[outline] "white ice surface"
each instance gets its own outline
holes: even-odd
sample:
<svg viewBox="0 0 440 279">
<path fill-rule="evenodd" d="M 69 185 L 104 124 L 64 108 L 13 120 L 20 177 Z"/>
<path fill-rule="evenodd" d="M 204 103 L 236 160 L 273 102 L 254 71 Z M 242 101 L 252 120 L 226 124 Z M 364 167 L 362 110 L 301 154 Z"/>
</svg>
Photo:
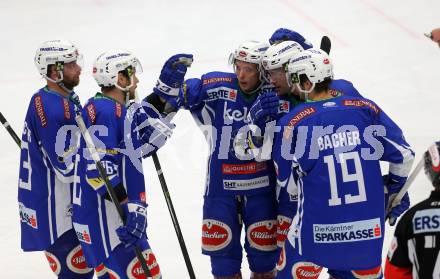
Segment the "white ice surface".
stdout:
<svg viewBox="0 0 440 279">
<path fill-rule="evenodd" d="M 149 93 L 157 78 L 163 63 L 170 55 L 182 52 L 194 54 L 195 62 L 186 77 L 195 77 L 212 70 L 230 70 L 227 64 L 228 54 L 242 41 L 248 39 L 266 40 L 277 27 L 292 28 L 302 33 L 318 47 L 321 36 L 329 35 L 333 43 L 331 55 L 334 60 L 336 77 L 351 80 L 363 95 L 376 101 L 403 129 L 407 139 L 417 153 L 416 160 L 435 139 L 439 140 L 438 108 L 440 104 L 439 73 L 440 52 L 438 47 L 421 34 L 439 26 L 440 2 L 435 0 L 402 1 L 396 0 L 381 1 L 377 0 L 313 0 L 309 1 L 287 0 L 190 0 L 186 1 L 170 0 L 157 1 L 75 0 L 1 0 L 0 5 L 0 90 L 2 94 L 0 110 L 20 135 L 30 96 L 44 84 L 33 64 L 34 50 L 42 41 L 59 38 L 67 39 L 76 43 L 85 57 L 85 67 L 77 90 L 83 102 L 99 90 L 91 76 L 91 64 L 98 54 L 111 48 L 126 48 L 138 55 L 144 67 L 139 90 L 142 96 Z M 188 112 L 182 112 L 174 119 L 177 126 L 173 137 L 159 153 L 165 175 L 195 271 L 198 278 L 211 278 L 209 259 L 200 252 L 200 235 L 203 185 L 205 174 L 207 146 Z M 0 133 L 0 184 L 4 190 L 0 210 L 0 265 L 3 278 L 53 278 L 42 252 L 24 253 L 20 250 L 17 190 L 19 150 L 2 127 Z M 151 160 L 146 160 L 144 166 L 148 184 L 149 216 L 148 234 L 165 278 L 188 278 L 186 269 L 155 171 Z M 422 173 L 409 191 L 413 203 L 420 201 L 429 195 L 430 185 Z M 393 230 L 387 227 L 384 249 L 385 256 Z M 247 262 L 242 265 L 244 277 L 248 279 Z"/>
</svg>

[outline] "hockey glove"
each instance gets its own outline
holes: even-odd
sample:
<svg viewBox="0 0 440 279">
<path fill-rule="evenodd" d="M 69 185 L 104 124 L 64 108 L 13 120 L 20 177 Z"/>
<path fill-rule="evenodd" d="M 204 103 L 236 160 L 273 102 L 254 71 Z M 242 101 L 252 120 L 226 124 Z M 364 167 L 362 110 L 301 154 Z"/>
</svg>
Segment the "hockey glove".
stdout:
<svg viewBox="0 0 440 279">
<path fill-rule="evenodd" d="M 284 28 L 278 28 L 272 35 L 269 40 L 270 44 L 272 45 L 276 44 L 280 42 L 289 40 L 290 41 L 294 41 L 300 44 L 305 50 L 313 47 L 313 45 L 309 42 L 300 34 L 292 30 L 291 30 Z"/>
<path fill-rule="evenodd" d="M 384 176 L 385 188 L 385 216 L 389 218 L 389 223 L 392 227 L 394 225 L 398 217 L 407 210 L 408 210 L 410 206 L 410 202 L 408 193 L 405 194 L 399 204 L 391 209 L 392 202 L 406 182 L 406 178 L 402 178 L 392 174 L 388 174 L 390 175 Z"/>
<path fill-rule="evenodd" d="M 261 124 L 268 122 L 271 118 L 276 118 L 278 113 L 279 103 L 279 98 L 273 90 L 269 92 L 264 94 L 260 94 L 250 109 L 248 116 L 248 120 L 252 123 L 258 126 L 265 126 Z"/>
<path fill-rule="evenodd" d="M 167 101 L 171 101 L 176 102 L 175 98 L 178 98 L 180 87 L 182 86 L 187 69 L 191 64 L 193 59 L 193 55 L 189 54 L 176 54 L 168 59 L 165 63 L 161 71 L 159 78 L 153 91 L 161 97 Z"/>
<path fill-rule="evenodd" d="M 137 244 L 138 241 L 146 236 L 147 218 L 147 205 L 140 201 L 132 201 L 123 205 L 124 213 L 125 211 L 126 221 L 125 225 L 120 227 L 115 230 L 120 240 L 125 246 L 127 248 Z"/>
</svg>

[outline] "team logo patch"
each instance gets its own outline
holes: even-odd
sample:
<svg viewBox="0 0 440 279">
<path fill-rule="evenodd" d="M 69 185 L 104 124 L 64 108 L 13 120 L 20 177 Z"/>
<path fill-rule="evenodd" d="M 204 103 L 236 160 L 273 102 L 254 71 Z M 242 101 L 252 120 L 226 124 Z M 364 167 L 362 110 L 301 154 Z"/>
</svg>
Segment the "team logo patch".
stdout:
<svg viewBox="0 0 440 279">
<path fill-rule="evenodd" d="M 292 277 L 296 279 L 317 279 L 322 271 L 323 267 L 322 267 L 310 262 L 297 262 L 292 268 Z"/>
<path fill-rule="evenodd" d="M 86 108 L 87 114 L 89 118 L 92 125 L 94 125 L 96 122 L 96 109 L 93 103 L 90 103 L 90 104 L 86 106 Z"/>
<path fill-rule="evenodd" d="M 331 101 L 323 103 L 323 105 L 322 106 L 327 108 L 330 107 L 335 107 L 336 105 L 336 103 L 334 102 L 329 102 Z"/>
<path fill-rule="evenodd" d="M 249 242 L 251 246 L 259 250 L 266 251 L 272 251 L 277 248 L 276 243 L 276 232 L 277 228 L 276 224 L 276 220 L 264 220 L 250 225 L 247 231 L 247 237 Z"/>
<path fill-rule="evenodd" d="M 278 112 L 289 112 L 290 110 L 290 104 L 289 102 L 284 100 L 280 100 L 279 103 L 279 107 Z"/>
<path fill-rule="evenodd" d="M 208 90 L 207 91 L 207 101 L 211 101 L 219 99 L 235 102 L 237 97 L 237 90 L 227 87 L 216 87 L 216 88 Z"/>
<path fill-rule="evenodd" d="M 283 244 L 281 251 L 280 250 L 280 254 L 276 267 L 277 270 L 280 271 L 284 269 L 286 265 L 286 261 L 285 248 Z"/>
<path fill-rule="evenodd" d="M 268 176 L 264 176 L 262 177 L 258 177 L 253 179 L 243 180 L 228 180 L 224 179 L 223 182 L 223 188 L 226 190 L 244 190 L 255 189 L 269 186 L 269 178 Z"/>
<path fill-rule="evenodd" d="M 77 245 L 68 255 L 66 261 L 68 268 L 75 273 L 80 274 L 85 274 L 90 272 L 94 269 L 88 267 L 84 256 L 83 251 L 80 245 Z"/>
<path fill-rule="evenodd" d="M 232 238 L 232 233 L 230 227 L 226 224 L 217 220 L 209 219 L 204 219 L 202 227 L 202 248 L 207 251 L 217 251 L 224 248 L 231 242 Z"/>
<path fill-rule="evenodd" d="M 366 270 L 355 270 L 351 271 L 354 277 L 358 279 L 374 279 L 379 278 L 382 272 L 381 270 L 381 266 L 379 266 L 377 267 L 372 269 Z"/>
<path fill-rule="evenodd" d="M 70 108 L 69 103 L 67 99 L 63 99 L 63 103 L 64 115 L 65 119 L 70 119 L 71 114 L 70 113 Z"/>
<path fill-rule="evenodd" d="M 149 249 L 142 252 L 146 260 L 147 265 L 153 279 L 156 279 L 161 278 L 161 274 L 159 266 L 153 253 L 151 249 Z M 137 258 L 135 257 L 130 263 L 127 268 L 127 275 L 129 279 L 141 279 L 146 278 L 146 277 L 143 270 L 141 265 Z"/>
<path fill-rule="evenodd" d="M 267 165 L 266 162 L 250 162 L 252 163 L 242 164 L 222 164 L 222 173 L 225 174 L 253 174 L 267 169 Z"/>
<path fill-rule="evenodd" d="M 214 77 L 216 78 L 203 79 L 203 85 L 207 85 L 212 83 L 223 82 L 232 83 L 232 78 L 224 77 Z"/>
<path fill-rule="evenodd" d="M 51 253 L 46 251 L 44 251 L 46 257 L 49 263 L 51 270 L 58 276 L 61 270 L 61 266 L 59 261 L 57 257 Z"/>
<path fill-rule="evenodd" d="M 39 95 L 35 97 L 34 100 L 35 109 L 40 120 L 42 127 L 47 127 L 47 118 L 45 114 L 44 109 L 42 102 L 42 97 Z"/>
<path fill-rule="evenodd" d="M 377 114 L 380 112 L 379 108 L 374 104 L 366 100 L 344 100 L 343 103 L 343 105 L 348 106 L 365 107 L 367 107 L 371 109 Z"/>
<path fill-rule="evenodd" d="M 142 202 L 146 203 L 146 193 L 145 192 L 141 192 L 140 194 L 139 192 L 139 198 Z"/>
<path fill-rule="evenodd" d="M 118 118 L 120 118 L 122 114 L 122 108 L 121 104 L 117 103 L 115 105 L 115 113 Z"/>
<path fill-rule="evenodd" d="M 303 119 L 315 113 L 316 111 L 316 109 L 312 107 L 309 107 L 299 112 L 293 117 L 291 119 L 286 126 L 283 134 L 284 138 L 289 138 L 291 134 L 293 127 L 299 122 Z"/>
<path fill-rule="evenodd" d="M 277 245 L 280 247 L 282 247 L 284 243 L 287 238 L 287 236 L 290 226 L 292 222 L 292 219 L 282 215 L 278 215 L 277 218 L 277 223 L 278 221 L 277 228 L 277 235 L 276 237 L 277 241 Z"/>
<path fill-rule="evenodd" d="M 87 225 L 80 224 L 73 222 L 74 228 L 75 229 L 78 240 L 87 244 L 91 244 L 92 243 L 91 240 L 89 229 Z"/>
<path fill-rule="evenodd" d="M 344 223 L 332 224 L 313 224 L 314 243 L 335 243 L 352 242 L 370 240 L 378 239 L 382 237 L 382 232 L 379 217 L 374 219 L 364 220 L 360 221 Z"/>
<path fill-rule="evenodd" d="M 25 207 L 23 203 L 19 203 L 19 210 L 20 218 L 21 222 L 25 223 L 34 229 L 38 229 L 38 225 L 36 211 L 32 209 Z"/>
<path fill-rule="evenodd" d="M 342 95 L 344 94 L 340 91 L 333 89 L 329 89 L 329 92 L 332 97 L 337 97 Z"/>
</svg>

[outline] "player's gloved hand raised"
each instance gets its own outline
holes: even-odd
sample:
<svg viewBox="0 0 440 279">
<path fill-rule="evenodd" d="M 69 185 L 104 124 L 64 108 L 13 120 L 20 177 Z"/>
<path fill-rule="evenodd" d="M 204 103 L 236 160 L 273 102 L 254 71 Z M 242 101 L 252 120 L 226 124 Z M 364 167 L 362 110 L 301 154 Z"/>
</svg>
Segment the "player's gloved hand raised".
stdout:
<svg viewBox="0 0 440 279">
<path fill-rule="evenodd" d="M 179 90 L 184 81 L 184 78 L 188 68 L 191 64 L 193 60 L 193 54 L 176 54 L 169 58 L 165 63 L 161 71 L 160 76 L 154 89 L 153 88 L 154 92 L 163 98 L 168 101 L 171 98 L 177 98 L 179 94 Z"/>
<path fill-rule="evenodd" d="M 389 219 L 389 223 L 392 227 L 394 225 L 398 217 L 407 210 L 409 209 L 410 205 L 410 201 L 408 193 L 405 194 L 399 204 L 391 209 L 392 202 L 406 182 L 406 179 L 391 174 L 384 177 L 385 187 L 385 210 L 386 208 L 385 214 Z"/>
<path fill-rule="evenodd" d="M 126 222 L 125 225 L 120 227 L 115 230 L 120 240 L 125 246 L 127 248 L 137 244 L 138 241 L 146 236 L 147 218 L 147 205 L 140 201 L 131 201 L 123 205 L 122 204 L 126 218 Z"/>
<path fill-rule="evenodd" d="M 252 123 L 258 125 L 270 120 L 270 117 L 276 118 L 278 113 L 279 103 L 279 99 L 277 95 L 274 91 L 271 91 L 266 93 L 259 95 L 250 109 L 248 116 L 248 120 Z"/>
<path fill-rule="evenodd" d="M 278 28 L 272 35 L 269 40 L 269 41 L 271 45 L 276 44 L 280 42 L 289 40 L 290 41 L 294 41 L 300 44 L 304 49 L 308 49 L 313 47 L 313 45 L 309 42 L 300 34 L 299 33 L 289 29 L 283 28 Z"/>
</svg>

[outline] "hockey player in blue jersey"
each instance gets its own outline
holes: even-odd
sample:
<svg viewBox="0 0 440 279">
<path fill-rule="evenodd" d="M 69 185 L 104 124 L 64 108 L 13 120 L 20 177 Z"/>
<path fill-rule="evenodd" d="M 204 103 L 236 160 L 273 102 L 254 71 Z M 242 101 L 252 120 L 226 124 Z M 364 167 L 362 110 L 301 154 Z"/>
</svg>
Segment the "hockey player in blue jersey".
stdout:
<svg viewBox="0 0 440 279">
<path fill-rule="evenodd" d="M 271 127 L 275 124 L 275 120 L 280 118 L 291 110 L 297 105 L 305 101 L 300 96 L 300 92 L 287 78 L 286 70 L 290 58 L 294 55 L 304 50 L 303 46 L 307 49 L 311 47 L 303 37 L 297 33 L 293 31 L 293 35 L 286 29 L 278 29 L 272 36 L 269 41 L 273 43 L 264 54 L 262 62 L 266 79 L 269 81 L 276 91 L 260 95 L 252 106 L 248 116 L 251 122 L 259 127 L 264 133 L 266 126 Z M 287 232 L 293 217 L 293 213 L 288 202 L 281 202 L 278 211 L 277 243 L 280 248 L 287 237 Z M 333 96 L 345 95 L 354 96 L 361 96 L 350 82 L 341 79 L 331 81 L 330 87 L 330 91 Z M 296 197 L 290 196 L 285 191 L 281 191 L 278 184 L 277 189 L 277 197 L 279 201 L 288 200 L 292 201 L 291 206 L 296 207 Z M 258 142 L 257 137 L 250 137 L 251 142 L 252 138 Z M 297 41 L 284 40 L 287 38 L 296 40 Z M 270 155 L 270 153 L 260 152 L 260 154 L 266 154 Z M 266 135 L 273 135 L 270 132 Z M 254 141 L 253 144 L 259 146 Z M 261 158 L 267 160 L 268 158 Z"/>
<path fill-rule="evenodd" d="M 320 50 L 310 49 L 292 56 L 288 66 L 289 78 L 302 93 L 306 100 L 280 119 L 277 124 L 282 129 L 275 136 L 272 155 L 277 169 L 277 178 L 280 184 L 285 185 L 290 195 L 298 197 L 298 204 L 278 270 L 277 278 L 318 278 L 323 266 L 327 267 L 332 278 L 382 278 L 381 269 L 381 258 L 385 216 L 396 218 L 409 205 L 404 203 L 386 213 L 386 201 L 379 160 L 390 162 L 389 175 L 390 179 L 386 186 L 388 193 L 397 193 L 404 184 L 410 170 L 414 156 L 399 127 L 371 101 L 361 97 L 343 96 L 333 96 L 329 87 L 333 77 L 332 64 L 327 54 Z M 407 194 L 403 200 L 409 201 Z"/>
<path fill-rule="evenodd" d="M 78 134 L 75 134 L 74 105 L 69 99 L 72 90 L 78 85 L 80 80 L 82 55 L 78 53 L 78 48 L 68 41 L 55 40 L 45 42 L 36 50 L 35 63 L 40 74 L 47 81 L 47 85 L 39 90 L 32 97 L 27 112 L 22 137 L 18 190 L 18 197 L 21 225 L 21 248 L 25 251 L 44 251 L 52 270 L 58 278 L 93 278 L 93 270 L 87 267 L 82 250 L 72 226 L 72 191 L 75 165 L 71 155 L 75 153 Z"/>
<path fill-rule="evenodd" d="M 241 278 L 242 246 L 240 239 L 243 225 L 246 233 L 244 247 L 252 273 L 251 278 L 274 278 L 275 263 L 278 258 L 275 239 L 276 221 L 275 177 L 271 162 L 258 162 L 249 158 L 245 147 L 241 144 L 245 133 L 243 129 L 246 125 L 248 111 L 258 95 L 265 87 L 261 74 L 261 58 L 269 44 L 251 41 L 241 44 L 231 56 L 230 61 L 236 73 L 210 72 L 201 77 L 184 80 L 186 66 L 178 62 L 180 58 L 191 58 L 191 55 L 177 55 L 170 58 L 164 65 L 154 93 L 177 107 L 189 110 L 199 126 L 203 130 L 210 147 L 208 162 L 208 170 L 204 196 L 202 235 L 202 253 L 210 256 L 213 278 Z M 156 98 L 149 96 L 150 102 Z"/>
<path fill-rule="evenodd" d="M 167 136 L 156 132 L 152 126 L 142 124 L 148 117 L 139 105 L 129 102 L 134 98 L 138 80 L 137 75 L 143 71 L 139 61 L 132 53 L 122 50 L 104 52 L 96 60 L 93 67 L 93 76 L 102 90 L 86 102 L 82 114 L 91 134 L 95 137 L 94 142 L 113 188 L 126 216 L 126 225 L 122 226 L 121 221 L 106 189 L 105 185 L 87 151 L 84 140 L 81 140 L 78 169 L 78 179 L 74 191 L 73 224 L 82 247 L 88 264 L 113 278 L 146 278 L 133 250 L 134 245 L 142 250 L 153 279 L 161 278 L 160 269 L 146 237 L 147 217 L 147 198 L 141 159 L 155 151 L 164 144 Z M 140 129 L 140 125 L 146 126 Z"/>
</svg>

